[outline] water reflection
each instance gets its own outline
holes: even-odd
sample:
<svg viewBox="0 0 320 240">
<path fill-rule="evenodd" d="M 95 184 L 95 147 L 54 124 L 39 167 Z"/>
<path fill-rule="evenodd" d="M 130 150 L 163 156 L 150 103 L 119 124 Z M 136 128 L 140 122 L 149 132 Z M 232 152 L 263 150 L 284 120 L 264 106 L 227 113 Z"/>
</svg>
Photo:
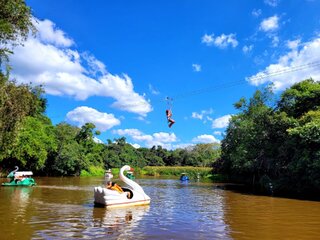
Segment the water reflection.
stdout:
<svg viewBox="0 0 320 240">
<path fill-rule="evenodd" d="M 141 227 L 146 239 L 177 239 L 177 237 L 180 239 L 229 239 L 229 231 L 228 227 L 224 221 L 224 192 L 212 187 L 212 184 L 208 184 L 190 181 L 187 185 L 182 183 L 178 180 L 159 180 L 149 181 L 144 189 L 152 197 L 151 206 L 151 213 L 145 217 L 146 223 L 142 222 Z"/>
<path fill-rule="evenodd" d="M 294 200 L 251 195 L 232 192 L 217 188 L 211 183 L 190 181 L 186 186 L 178 180 L 162 179 L 138 179 L 139 183 L 152 200 L 150 206 L 139 206 L 114 209 L 96 208 L 93 203 L 93 188 L 101 183 L 101 178 L 40 178 L 36 180 L 40 185 L 31 188 L 15 187 L 0 187 L 0 222 L 1 230 L 0 239 L 127 239 L 166 239 L 307 239 L 318 239 L 320 235 L 319 225 L 320 221 L 320 202 Z"/>
<path fill-rule="evenodd" d="M 25 214 L 27 208 L 30 202 L 30 196 L 34 188 L 30 187 L 5 187 L 10 201 L 7 203 L 7 207 L 11 208 L 10 209 L 10 220 L 11 218 L 13 222 L 17 222 L 20 218 L 23 222 L 23 218 Z"/>
<path fill-rule="evenodd" d="M 304 201 L 292 199 L 269 197 L 246 194 L 241 194 L 229 191 L 226 195 L 225 202 L 226 200 L 225 219 L 226 223 L 229 224 L 231 230 L 231 234 L 234 239 L 290 239 L 319 239 L 320 232 L 318 226 L 320 222 L 320 203 L 315 201 Z"/>
<path fill-rule="evenodd" d="M 9 235 L 11 239 L 22 239 L 20 238 L 23 234 L 26 237 L 30 235 L 31 230 L 27 223 L 30 219 L 29 210 L 30 212 L 33 187 L 21 187 L 9 186 L 7 187 L 2 187 L 1 190 L 2 193 L 0 198 L 0 212 L 1 216 L 0 220 L 1 230 L 1 234 L 0 238 L 5 239 L 9 239 Z M 23 233 L 19 232 L 19 227 L 24 226 Z M 9 223 L 11 227 L 7 227 Z M 11 230 L 16 229 L 15 232 Z"/>
<path fill-rule="evenodd" d="M 98 208 L 97 207 L 93 208 L 93 216 L 92 220 L 94 225 L 88 229 L 88 232 L 94 232 L 94 236 L 97 237 L 101 236 L 102 237 L 116 237 L 118 238 L 122 236 L 123 238 L 128 237 L 133 235 L 132 233 L 135 229 L 139 227 L 139 223 L 143 218 L 150 210 L 150 206 L 137 206 L 135 207 L 114 209 Z"/>
</svg>

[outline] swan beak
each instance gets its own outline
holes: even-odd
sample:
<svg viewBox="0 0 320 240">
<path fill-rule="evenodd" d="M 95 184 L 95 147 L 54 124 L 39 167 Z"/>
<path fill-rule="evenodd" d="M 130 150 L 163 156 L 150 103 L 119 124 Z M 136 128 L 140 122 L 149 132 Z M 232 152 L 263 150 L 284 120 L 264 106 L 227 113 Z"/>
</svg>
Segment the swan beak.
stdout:
<svg viewBox="0 0 320 240">
<path fill-rule="evenodd" d="M 132 168 L 130 168 L 130 171 L 134 171 L 134 169 Z"/>
</svg>

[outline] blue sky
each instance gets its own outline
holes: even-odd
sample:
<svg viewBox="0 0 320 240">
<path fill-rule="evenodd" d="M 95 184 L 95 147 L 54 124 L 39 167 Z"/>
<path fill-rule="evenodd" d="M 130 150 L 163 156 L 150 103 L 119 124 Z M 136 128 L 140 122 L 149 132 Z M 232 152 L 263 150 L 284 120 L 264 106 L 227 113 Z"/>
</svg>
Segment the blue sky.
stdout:
<svg viewBox="0 0 320 240">
<path fill-rule="evenodd" d="M 250 98 L 254 91 L 269 83 L 274 82 L 275 93 L 279 93 L 296 82 L 312 77 L 320 81 L 320 0 L 279 0 L 243 1 L 237 0 L 215 1 L 210 0 L 134 1 L 125 0 L 115 1 L 96 0 L 92 1 L 80 1 L 72 0 L 58 1 L 48 0 L 44 1 L 26 0 L 33 11 L 34 21 L 38 31 L 35 36 L 30 36 L 23 46 L 16 47 L 10 61 L 13 68 L 12 75 L 20 82 L 44 85 L 48 102 L 47 114 L 55 125 L 63 121 L 79 126 L 92 121 L 102 133 L 98 138 L 103 141 L 125 136 L 128 142 L 137 147 L 150 147 L 154 145 L 160 145 L 168 149 L 173 149 L 199 143 L 219 142 L 222 138 L 230 116 L 237 113 L 232 105 L 242 97 Z M 176 122 L 172 128 L 168 128 L 165 113 L 167 107 L 166 96 L 173 99 L 171 108 Z"/>
</svg>

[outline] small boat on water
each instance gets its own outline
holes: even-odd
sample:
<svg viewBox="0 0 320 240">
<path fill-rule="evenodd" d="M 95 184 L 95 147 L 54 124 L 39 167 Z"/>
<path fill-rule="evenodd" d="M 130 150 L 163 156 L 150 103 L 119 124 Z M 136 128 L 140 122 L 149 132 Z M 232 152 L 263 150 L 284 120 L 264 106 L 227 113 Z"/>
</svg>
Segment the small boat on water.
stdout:
<svg viewBox="0 0 320 240">
<path fill-rule="evenodd" d="M 17 166 L 16 169 L 8 174 L 7 178 L 11 179 L 10 180 L 10 181 L 6 183 L 2 183 L 2 186 L 32 186 L 36 185 L 35 181 L 31 176 L 33 175 L 32 171 L 18 171 L 19 169 Z"/>
<path fill-rule="evenodd" d="M 185 173 L 181 173 L 180 180 L 181 181 L 189 181 L 189 178 L 187 174 Z"/>
<path fill-rule="evenodd" d="M 110 180 L 114 177 L 113 176 L 111 169 L 108 169 L 107 171 L 106 169 L 105 176 L 106 181 Z"/>
<path fill-rule="evenodd" d="M 127 171 L 126 176 L 128 178 L 132 180 L 136 178 L 135 177 L 133 173 L 133 171 Z"/>
<path fill-rule="evenodd" d="M 94 201 L 95 205 L 104 206 L 108 208 L 121 207 L 141 205 L 146 205 L 150 204 L 150 198 L 144 191 L 140 185 L 132 180 L 125 176 L 124 171 L 132 171 L 131 166 L 126 165 L 121 168 L 119 173 L 119 177 L 122 181 L 128 185 L 128 187 L 122 187 L 124 192 L 120 192 L 102 187 L 94 187 Z"/>
</svg>

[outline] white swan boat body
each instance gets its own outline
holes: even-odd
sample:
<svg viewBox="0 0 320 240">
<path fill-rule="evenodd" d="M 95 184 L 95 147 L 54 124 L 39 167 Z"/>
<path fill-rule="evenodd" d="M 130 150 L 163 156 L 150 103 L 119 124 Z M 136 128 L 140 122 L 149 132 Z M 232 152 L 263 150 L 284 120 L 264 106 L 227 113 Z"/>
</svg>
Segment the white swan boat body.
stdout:
<svg viewBox="0 0 320 240">
<path fill-rule="evenodd" d="M 94 187 L 94 203 L 97 205 L 103 205 L 108 208 L 121 207 L 141 205 L 146 205 L 150 204 L 150 197 L 147 195 L 139 184 L 128 178 L 124 175 L 124 171 L 132 170 L 129 165 L 124 165 L 120 170 L 119 176 L 122 181 L 128 185 L 128 187 L 121 187 L 124 191 L 123 193 L 119 193 L 119 192 L 102 187 Z M 127 192 L 130 192 L 130 198 L 127 197 Z"/>
</svg>

